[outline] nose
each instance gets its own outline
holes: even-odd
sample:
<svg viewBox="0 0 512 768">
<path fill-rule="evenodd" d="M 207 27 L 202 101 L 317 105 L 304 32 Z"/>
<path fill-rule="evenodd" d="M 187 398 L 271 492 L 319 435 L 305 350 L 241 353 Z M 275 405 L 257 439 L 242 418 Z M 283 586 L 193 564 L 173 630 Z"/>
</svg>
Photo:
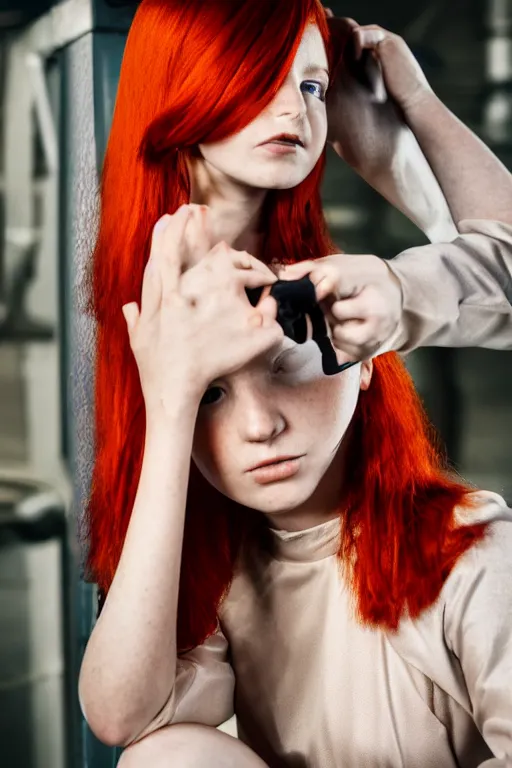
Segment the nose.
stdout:
<svg viewBox="0 0 512 768">
<path fill-rule="evenodd" d="M 287 79 L 278 92 L 270 106 L 271 112 L 278 117 L 289 117 L 293 119 L 304 118 L 307 113 L 306 103 L 302 92 L 300 88 L 300 83 L 296 82 L 295 78 L 289 75 Z"/>
<path fill-rule="evenodd" d="M 247 386 L 243 396 L 239 397 L 238 402 L 240 413 L 240 437 L 243 442 L 263 443 L 275 440 L 286 426 L 285 420 L 277 404 L 276 400 L 263 384 L 254 383 L 254 378 L 252 384 Z"/>
</svg>

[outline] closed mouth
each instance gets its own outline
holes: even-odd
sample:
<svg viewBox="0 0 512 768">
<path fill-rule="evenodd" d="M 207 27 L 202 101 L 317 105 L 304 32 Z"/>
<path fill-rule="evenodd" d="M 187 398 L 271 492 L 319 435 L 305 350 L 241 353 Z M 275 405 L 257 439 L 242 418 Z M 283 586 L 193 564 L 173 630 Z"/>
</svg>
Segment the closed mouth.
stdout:
<svg viewBox="0 0 512 768">
<path fill-rule="evenodd" d="M 299 456 L 288 456 L 274 461 L 270 461 L 266 463 L 261 464 L 252 468 L 250 471 L 252 471 L 266 467 L 272 466 L 289 461 L 293 461 L 301 457 Z"/>
</svg>

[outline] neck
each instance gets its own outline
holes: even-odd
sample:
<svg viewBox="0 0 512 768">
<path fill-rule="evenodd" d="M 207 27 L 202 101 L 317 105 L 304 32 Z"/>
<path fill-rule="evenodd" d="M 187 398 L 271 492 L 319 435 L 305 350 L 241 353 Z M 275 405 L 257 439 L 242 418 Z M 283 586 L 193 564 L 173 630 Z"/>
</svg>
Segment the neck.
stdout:
<svg viewBox="0 0 512 768">
<path fill-rule="evenodd" d="M 248 252 L 257 257 L 261 238 L 259 227 L 261 211 L 267 190 L 244 186 L 222 174 L 201 158 L 196 158 L 189 163 L 189 169 L 191 180 L 191 203 L 209 206 L 213 222 L 212 245 L 224 241 L 234 249 Z"/>
<path fill-rule="evenodd" d="M 346 443 L 344 439 L 336 448 L 333 454 L 333 460 L 310 498 L 298 507 L 288 510 L 283 510 L 277 513 L 266 513 L 267 520 L 272 528 L 291 532 L 308 529 L 339 517 L 343 507 L 343 500 L 345 496 L 345 481 Z"/>
</svg>

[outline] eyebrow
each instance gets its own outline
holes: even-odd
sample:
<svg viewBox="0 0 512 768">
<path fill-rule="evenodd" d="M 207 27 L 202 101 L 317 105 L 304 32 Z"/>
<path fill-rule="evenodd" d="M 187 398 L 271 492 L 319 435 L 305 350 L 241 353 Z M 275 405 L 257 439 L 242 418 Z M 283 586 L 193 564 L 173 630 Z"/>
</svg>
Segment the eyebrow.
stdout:
<svg viewBox="0 0 512 768">
<path fill-rule="evenodd" d="M 320 65 L 314 64 L 308 64 L 305 68 L 304 70 L 305 74 L 312 74 L 320 72 L 325 72 L 329 78 L 329 70 L 325 67 Z"/>
</svg>

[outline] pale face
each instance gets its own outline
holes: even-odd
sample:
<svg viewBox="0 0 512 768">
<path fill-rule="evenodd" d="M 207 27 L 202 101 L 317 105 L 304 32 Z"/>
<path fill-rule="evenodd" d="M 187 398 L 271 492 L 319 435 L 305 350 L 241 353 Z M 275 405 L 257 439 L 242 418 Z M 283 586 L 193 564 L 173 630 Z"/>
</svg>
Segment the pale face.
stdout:
<svg viewBox="0 0 512 768">
<path fill-rule="evenodd" d="M 275 527 L 298 531 L 335 516 L 341 499 L 343 439 L 353 416 L 360 390 L 369 387 L 372 369 L 372 362 L 365 362 L 334 376 L 323 375 L 321 364 L 321 353 L 315 341 L 309 341 L 300 345 L 285 337 L 278 347 L 230 376 L 215 381 L 207 391 L 200 407 L 195 430 L 192 457 L 203 476 L 221 493 L 242 505 L 265 513 Z M 262 461 L 284 455 L 303 456 L 295 463 L 296 473 L 291 477 L 262 484 L 249 469 Z"/>
<path fill-rule="evenodd" d="M 201 144 L 199 148 L 212 178 L 225 177 L 244 186 L 266 190 L 293 188 L 302 182 L 314 168 L 326 144 L 327 126 L 325 95 L 328 85 L 328 61 L 322 38 L 316 25 L 309 25 L 304 34 L 291 70 L 284 84 L 270 105 L 251 123 L 238 133 L 220 142 Z M 282 146 L 262 143 L 281 133 L 296 134 L 305 146 Z"/>
</svg>

